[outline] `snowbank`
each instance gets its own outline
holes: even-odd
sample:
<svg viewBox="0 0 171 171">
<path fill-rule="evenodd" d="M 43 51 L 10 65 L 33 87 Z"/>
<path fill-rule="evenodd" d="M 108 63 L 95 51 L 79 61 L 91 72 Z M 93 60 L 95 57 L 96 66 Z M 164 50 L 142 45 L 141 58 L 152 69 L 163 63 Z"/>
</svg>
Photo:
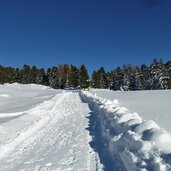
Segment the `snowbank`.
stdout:
<svg viewBox="0 0 171 171">
<path fill-rule="evenodd" d="M 49 87 L 44 85 L 35 84 L 31 83 L 33 84 L 27 84 L 13 83 L 11 84 L 7 83 L 1 86 L 5 86 L 10 87 L 21 89 L 25 89 L 40 90 L 44 90 L 53 89 Z"/>
<path fill-rule="evenodd" d="M 117 100 L 112 101 L 101 98 L 91 93 L 86 91 L 82 91 L 81 94 L 82 98 L 89 103 L 92 110 L 95 110 L 99 117 L 101 126 L 101 131 L 102 137 L 109 143 L 105 145 L 107 145 L 110 152 L 113 157 L 117 155 L 125 166 L 126 170 L 131 171 L 136 171 L 140 170 L 145 171 L 145 170 L 166 171 L 171 170 L 171 135 L 160 128 L 155 122 L 151 120 L 147 121 L 142 120 L 142 118 L 136 113 L 131 113 L 128 109 L 124 107 L 120 107 Z"/>
<path fill-rule="evenodd" d="M 116 91 L 101 89 L 103 90 L 95 89 L 91 89 L 90 92 L 92 93 L 96 93 L 98 97 L 99 96 L 110 100 L 118 99 L 121 106 L 125 106 L 127 108 L 131 111 L 136 111 L 139 115 L 139 116 L 145 120 L 152 120 L 156 122 L 160 127 L 161 129 L 166 130 L 166 131 L 171 133 L 171 124 L 170 126 L 171 120 L 170 114 L 171 112 L 171 107 L 170 103 L 171 95 L 171 90 L 155 90 L 135 91 Z"/>
</svg>

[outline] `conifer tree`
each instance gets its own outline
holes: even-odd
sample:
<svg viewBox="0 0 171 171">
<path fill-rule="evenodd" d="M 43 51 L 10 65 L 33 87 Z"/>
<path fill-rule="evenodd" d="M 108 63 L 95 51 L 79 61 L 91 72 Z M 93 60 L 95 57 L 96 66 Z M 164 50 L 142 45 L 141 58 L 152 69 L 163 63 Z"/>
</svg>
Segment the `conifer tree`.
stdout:
<svg viewBox="0 0 171 171">
<path fill-rule="evenodd" d="M 91 84 L 92 88 L 100 88 L 100 84 L 99 77 L 98 71 L 97 73 L 94 69 L 91 80 Z"/>
<path fill-rule="evenodd" d="M 1 64 L 0 67 L 0 84 L 4 84 L 5 82 L 5 73 L 4 68 Z"/>
<path fill-rule="evenodd" d="M 171 89 L 171 60 L 170 60 L 165 64 L 165 68 L 167 72 L 169 80 L 168 79 L 168 83 L 167 88 L 170 89 Z"/>
<path fill-rule="evenodd" d="M 149 67 L 144 64 L 142 64 L 140 68 L 140 78 L 139 76 L 142 87 L 141 91 L 142 90 L 149 90 L 150 88 L 150 77 L 149 79 L 150 75 L 150 72 Z"/>
<path fill-rule="evenodd" d="M 107 82 L 106 73 L 103 67 L 101 67 L 98 71 L 99 78 L 100 84 L 100 88 L 104 89 L 107 88 L 108 83 Z"/>
<path fill-rule="evenodd" d="M 74 88 L 78 88 L 79 84 L 79 72 L 76 66 L 71 65 L 70 67 L 71 71 L 70 69 L 69 83 L 69 87 Z"/>
<path fill-rule="evenodd" d="M 58 68 L 56 67 L 51 67 L 53 68 L 48 68 L 47 73 L 47 78 L 48 82 L 47 80 L 48 83 L 47 84 L 51 87 L 56 89 L 59 88 L 59 77 Z"/>
<path fill-rule="evenodd" d="M 124 90 L 123 87 L 124 83 L 123 85 L 124 81 L 124 71 L 119 67 L 117 67 L 114 72 L 115 76 L 114 89 L 115 90 Z"/>
<path fill-rule="evenodd" d="M 36 83 L 36 79 L 38 70 L 36 66 L 33 66 L 30 71 L 29 76 L 29 83 Z"/>
<path fill-rule="evenodd" d="M 160 71 L 159 78 L 160 88 L 163 89 L 168 89 L 169 87 L 169 80 L 170 82 L 169 77 L 169 73 L 166 67 L 166 66 L 160 58 L 159 67 Z"/>
<path fill-rule="evenodd" d="M 168 87 L 169 83 L 169 75 L 166 69 L 165 70 L 165 65 L 164 65 L 162 60 L 159 61 L 159 62 L 155 59 L 154 58 L 153 62 L 150 67 L 150 71 L 151 77 L 150 76 L 151 89 L 167 89 L 169 86 Z"/>
<path fill-rule="evenodd" d="M 6 67 L 5 70 L 5 78 L 6 78 L 5 82 L 8 83 L 14 83 L 15 81 L 15 69 L 11 67 Z"/>
<path fill-rule="evenodd" d="M 15 82 L 18 82 L 19 84 L 19 80 L 20 70 L 21 69 L 17 68 L 15 70 Z"/>
<path fill-rule="evenodd" d="M 44 85 L 45 83 L 45 77 L 46 79 L 45 74 L 45 70 L 42 68 L 41 68 L 37 70 L 36 77 L 36 81 L 35 79 L 36 84 L 39 84 Z"/>
<path fill-rule="evenodd" d="M 83 63 L 80 67 L 79 72 L 79 80 L 80 88 L 83 89 L 88 88 L 90 83 L 89 76 L 86 68 L 84 64 Z"/>
<path fill-rule="evenodd" d="M 21 71 L 20 75 L 21 79 L 21 83 L 26 84 L 30 83 L 29 82 L 29 80 L 30 68 L 31 67 L 25 64 L 23 67 L 23 69 Z"/>
</svg>

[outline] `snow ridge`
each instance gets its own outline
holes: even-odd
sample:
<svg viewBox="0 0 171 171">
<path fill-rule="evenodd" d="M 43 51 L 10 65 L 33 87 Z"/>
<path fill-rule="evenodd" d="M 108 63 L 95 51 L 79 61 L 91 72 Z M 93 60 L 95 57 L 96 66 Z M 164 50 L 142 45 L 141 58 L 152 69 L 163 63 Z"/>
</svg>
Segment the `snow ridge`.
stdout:
<svg viewBox="0 0 171 171">
<path fill-rule="evenodd" d="M 171 135 L 168 133 L 160 129 L 160 128 L 155 122 L 151 120 L 147 121 L 142 120 L 142 118 L 136 113 L 130 113 L 128 109 L 124 107 L 119 106 L 118 100 L 113 101 L 104 99 L 99 97 L 92 93 L 86 91 L 82 91 L 81 96 L 84 100 L 90 104 L 92 110 L 95 110 L 100 121 L 101 130 L 101 134 L 106 143 L 106 145 L 111 156 L 114 158 L 118 157 L 123 164 L 125 168 L 125 170 L 130 171 L 145 171 L 149 170 L 162 171 L 171 171 Z"/>
</svg>

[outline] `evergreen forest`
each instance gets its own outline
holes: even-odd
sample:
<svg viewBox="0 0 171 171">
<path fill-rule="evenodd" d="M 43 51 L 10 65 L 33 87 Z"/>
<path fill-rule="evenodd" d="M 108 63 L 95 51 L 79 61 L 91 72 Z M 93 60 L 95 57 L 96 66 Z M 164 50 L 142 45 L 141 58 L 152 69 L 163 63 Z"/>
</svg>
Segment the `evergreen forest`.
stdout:
<svg viewBox="0 0 171 171">
<path fill-rule="evenodd" d="M 56 89 L 69 89 L 71 88 L 76 89 L 81 88 L 79 89 L 84 89 L 89 87 L 102 89 L 121 90 L 125 91 L 134 90 L 150 90 L 167 89 L 171 89 L 171 60 L 165 63 L 161 60 L 154 59 L 150 66 L 143 64 L 139 67 L 128 64 L 121 67 L 118 67 L 110 71 L 106 72 L 104 68 L 102 67 L 97 70 L 94 70 L 90 78 L 86 67 L 83 63 L 79 68 L 73 65 L 66 64 L 62 64 L 49 68 L 46 70 L 43 68 L 38 68 L 35 66 L 30 67 L 30 66 L 26 64 L 21 68 L 5 67 L 0 64 L 0 84 L 11 83 L 17 82 L 23 84 L 29 84 L 31 83 L 44 85 L 49 86 Z"/>
</svg>

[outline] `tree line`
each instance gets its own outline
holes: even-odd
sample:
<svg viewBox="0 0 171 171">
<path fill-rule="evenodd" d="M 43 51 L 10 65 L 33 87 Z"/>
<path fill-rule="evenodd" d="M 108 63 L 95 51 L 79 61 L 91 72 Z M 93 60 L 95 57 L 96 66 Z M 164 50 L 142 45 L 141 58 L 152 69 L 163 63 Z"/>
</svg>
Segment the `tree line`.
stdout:
<svg viewBox="0 0 171 171">
<path fill-rule="evenodd" d="M 30 66 L 25 64 L 22 68 L 5 67 L 0 64 L 0 84 L 17 82 L 18 83 L 27 84 L 31 83 L 44 85 L 49 86 L 56 89 L 75 88 L 81 88 L 81 89 L 90 87 L 95 88 L 117 90 L 122 90 L 126 91 L 131 90 L 148 90 L 167 89 L 171 89 L 171 60 L 165 63 L 161 60 L 154 59 L 150 66 L 144 64 L 139 67 L 131 65 L 125 65 L 122 67 L 118 67 L 107 73 L 103 67 L 97 70 L 94 70 L 92 74 L 90 79 L 85 65 L 83 63 L 79 68 L 73 65 L 63 64 L 49 68 L 46 70 L 43 68 L 38 68 L 35 66 L 30 67 Z"/>
<path fill-rule="evenodd" d="M 5 67 L 1 65 L 0 66 L 0 84 L 9 83 L 13 83 L 15 82 L 23 84 L 29 84 L 31 83 L 44 85 L 49 86 L 56 89 L 73 88 L 85 88 L 89 87 L 90 83 L 89 76 L 86 68 L 85 65 L 81 65 L 78 69 L 76 66 L 65 64 L 61 64 L 56 67 L 52 67 L 47 69 L 47 71 L 46 72 L 44 68 L 38 68 L 35 66 L 30 67 L 30 66 L 25 64 L 22 68 Z"/>
</svg>

